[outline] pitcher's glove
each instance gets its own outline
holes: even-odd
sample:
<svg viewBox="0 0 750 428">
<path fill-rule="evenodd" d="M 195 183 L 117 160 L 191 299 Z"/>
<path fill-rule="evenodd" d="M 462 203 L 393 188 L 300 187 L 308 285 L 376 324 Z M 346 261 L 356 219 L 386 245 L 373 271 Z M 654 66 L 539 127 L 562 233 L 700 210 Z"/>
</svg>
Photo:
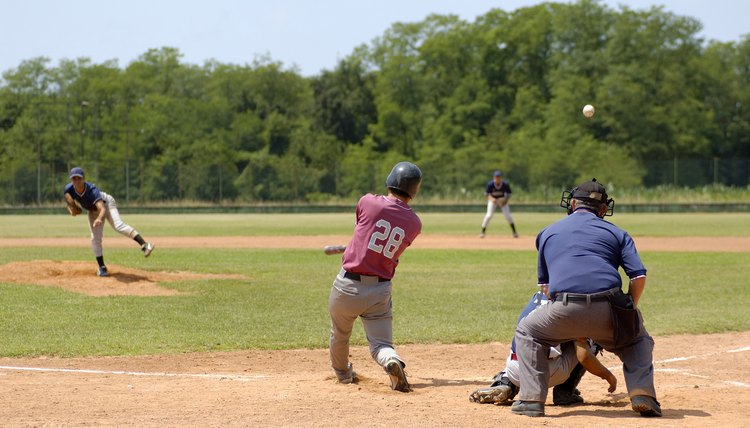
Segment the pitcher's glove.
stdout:
<svg viewBox="0 0 750 428">
<path fill-rule="evenodd" d="M 82 213 L 82 208 L 74 201 L 72 202 L 68 202 L 66 206 L 67 209 L 71 216 L 76 216 Z"/>
</svg>

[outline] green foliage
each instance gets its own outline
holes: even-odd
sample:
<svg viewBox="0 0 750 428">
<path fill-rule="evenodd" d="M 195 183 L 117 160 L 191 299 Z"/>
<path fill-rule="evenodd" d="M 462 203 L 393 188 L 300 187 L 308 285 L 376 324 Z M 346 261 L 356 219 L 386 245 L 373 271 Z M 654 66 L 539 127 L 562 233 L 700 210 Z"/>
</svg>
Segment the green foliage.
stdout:
<svg viewBox="0 0 750 428">
<path fill-rule="evenodd" d="M 81 164 L 102 190 L 141 202 L 189 200 L 212 202 L 297 201 L 348 198 L 379 189 L 387 171 L 399 160 L 415 161 L 425 172 L 422 197 L 449 197 L 481 188 L 493 169 L 502 168 L 517 190 L 567 188 L 593 175 L 622 189 L 633 190 L 667 185 L 697 187 L 712 184 L 746 188 L 750 181 L 750 140 L 750 36 L 731 43 L 705 42 L 698 35 L 701 23 L 657 7 L 645 10 L 613 9 L 594 0 L 569 3 L 545 3 L 508 12 L 494 8 L 470 23 L 452 15 L 431 15 L 418 22 L 395 23 L 368 45 L 363 45 L 318 76 L 307 78 L 268 57 L 243 66 L 207 62 L 201 66 L 186 64 L 176 48 L 150 49 L 124 68 L 112 60 L 97 65 L 85 58 L 50 66 L 48 58 L 32 58 L 5 72 L 0 83 L 0 187 L 0 204 L 26 204 L 58 201 L 70 167 Z M 596 117 L 586 120 L 579 112 L 584 103 L 597 106 Z M 698 165 L 677 169 L 678 162 Z"/>
</svg>

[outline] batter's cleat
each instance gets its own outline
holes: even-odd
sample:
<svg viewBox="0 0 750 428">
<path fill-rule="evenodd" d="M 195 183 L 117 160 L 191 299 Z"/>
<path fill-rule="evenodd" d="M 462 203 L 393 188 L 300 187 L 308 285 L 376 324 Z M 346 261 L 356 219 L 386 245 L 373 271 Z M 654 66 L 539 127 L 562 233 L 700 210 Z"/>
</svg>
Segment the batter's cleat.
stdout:
<svg viewBox="0 0 750 428">
<path fill-rule="evenodd" d="M 511 407 L 511 412 L 515 414 L 533 417 L 540 417 L 545 415 L 544 410 L 544 404 L 540 402 L 524 401 L 515 401 Z"/>
<path fill-rule="evenodd" d="M 152 243 L 148 242 L 145 242 L 141 247 L 142 252 L 143 250 L 144 256 L 145 257 L 149 257 L 149 256 L 154 249 L 155 247 Z"/>
<path fill-rule="evenodd" d="M 102 277 L 108 277 L 109 275 L 106 266 L 100 266 L 98 269 L 97 276 Z"/>
<path fill-rule="evenodd" d="M 392 390 L 403 392 L 410 392 L 411 390 L 410 386 L 408 382 L 401 362 L 394 358 L 392 358 L 386 363 L 385 368 L 386 371 L 389 375 L 391 383 Z"/>
<path fill-rule="evenodd" d="M 518 233 L 514 232 L 513 231 L 513 236 L 514 238 L 518 238 L 519 237 Z"/>
<path fill-rule="evenodd" d="M 508 400 L 511 396 L 512 390 L 510 386 L 506 385 L 498 385 L 500 386 L 484 388 L 476 390 L 470 395 L 469 400 L 476 403 L 483 404 L 499 404 Z"/>
<path fill-rule="evenodd" d="M 480 238 L 484 238 L 485 236 L 485 232 L 481 232 L 479 236 Z"/>
<path fill-rule="evenodd" d="M 631 398 L 631 403 L 633 411 L 639 412 L 641 416 L 648 417 L 662 417 L 662 412 L 659 403 L 653 398 L 649 396 L 643 395 L 638 395 Z"/>
</svg>

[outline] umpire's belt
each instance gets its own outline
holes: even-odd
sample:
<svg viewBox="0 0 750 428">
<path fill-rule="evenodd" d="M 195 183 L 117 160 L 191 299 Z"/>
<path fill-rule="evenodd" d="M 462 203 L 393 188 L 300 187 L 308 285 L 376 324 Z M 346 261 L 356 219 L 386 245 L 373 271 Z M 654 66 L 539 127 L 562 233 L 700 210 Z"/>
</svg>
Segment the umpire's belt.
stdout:
<svg viewBox="0 0 750 428">
<path fill-rule="evenodd" d="M 567 302 L 585 302 L 589 305 L 591 302 L 608 301 L 610 296 L 617 294 L 622 292 L 620 287 L 616 287 L 605 291 L 591 294 L 584 294 L 560 292 L 555 294 L 555 301 L 563 302 L 563 304 L 567 304 Z"/>
<path fill-rule="evenodd" d="M 349 279 L 366 283 L 375 282 L 375 279 L 377 279 L 377 282 L 388 282 L 392 280 L 390 279 L 375 276 L 363 275 L 358 274 L 347 271 L 343 271 L 343 275 L 342 276 Z"/>
</svg>

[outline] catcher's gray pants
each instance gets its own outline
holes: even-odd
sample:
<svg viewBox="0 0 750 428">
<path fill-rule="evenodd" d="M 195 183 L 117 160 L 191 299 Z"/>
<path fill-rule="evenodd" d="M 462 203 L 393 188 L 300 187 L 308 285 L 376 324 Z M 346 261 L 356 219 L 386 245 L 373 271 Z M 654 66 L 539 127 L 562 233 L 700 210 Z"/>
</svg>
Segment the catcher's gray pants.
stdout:
<svg viewBox="0 0 750 428">
<path fill-rule="evenodd" d="M 561 344 L 561 355 L 552 358 L 548 358 L 549 376 L 548 387 L 553 387 L 562 384 L 569 378 L 571 373 L 578 363 L 576 352 L 576 346 L 574 342 L 566 342 Z M 520 386 L 520 365 L 517 359 L 512 359 L 512 353 L 506 361 L 505 374 L 512 383 L 516 386 Z"/>
<path fill-rule="evenodd" d="M 339 379 L 345 379 L 351 377 L 352 371 L 349 362 L 349 340 L 356 317 L 361 317 L 372 358 L 383 368 L 391 357 L 403 362 L 393 348 L 392 329 L 392 317 L 391 282 L 378 282 L 377 277 L 362 277 L 362 282 L 343 277 L 343 268 L 336 277 L 332 286 L 329 299 L 329 309 L 331 320 L 331 328 L 329 346 L 331 364 Z"/>
<path fill-rule="evenodd" d="M 498 206 L 498 202 L 496 201 L 488 200 L 487 205 L 487 211 L 482 223 L 482 228 L 486 228 L 488 225 L 491 218 L 493 217 L 495 210 Z M 514 223 L 511 213 L 510 212 L 509 205 L 506 201 L 501 207 L 501 210 L 507 222 L 511 224 Z"/>
<path fill-rule="evenodd" d="M 100 191 L 106 210 L 105 218 L 114 230 L 123 235 L 132 239 L 139 234 L 137 230 L 122 221 L 118 211 L 115 199 L 110 195 Z M 88 214 L 89 225 L 91 233 L 91 246 L 95 256 L 100 258 L 103 254 L 103 250 L 102 243 L 104 227 L 104 222 L 96 228 L 93 227 L 93 222 L 98 216 L 98 211 L 89 211 Z"/>
<path fill-rule="evenodd" d="M 623 363 L 624 376 L 629 396 L 644 395 L 656 398 L 653 376 L 652 357 L 654 342 L 639 319 L 641 330 L 633 345 L 614 349 L 610 302 L 606 301 L 584 302 L 556 301 L 549 304 L 540 306 L 521 321 L 517 326 L 515 334 L 516 347 L 520 368 L 520 390 L 517 400 L 545 403 L 548 390 L 549 374 L 548 357 L 549 347 L 581 337 L 588 337 L 608 351 L 617 355 Z"/>
</svg>

